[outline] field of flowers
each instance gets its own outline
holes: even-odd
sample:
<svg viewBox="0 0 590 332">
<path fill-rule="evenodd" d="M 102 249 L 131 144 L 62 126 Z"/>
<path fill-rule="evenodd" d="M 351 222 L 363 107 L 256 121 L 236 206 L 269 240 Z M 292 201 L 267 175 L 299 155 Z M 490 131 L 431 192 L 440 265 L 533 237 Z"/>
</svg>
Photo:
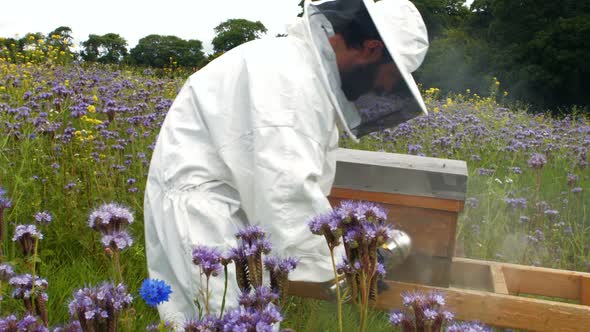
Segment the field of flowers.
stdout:
<svg viewBox="0 0 590 332">
<path fill-rule="evenodd" d="M 31 273 L 44 279 L 35 284 L 32 291 L 47 293 L 46 302 L 34 305 L 47 306 L 49 326 L 69 322 L 68 304 L 74 299 L 73 291 L 86 287 L 96 287 L 106 280 L 126 282 L 126 289 L 101 284 L 119 296 L 121 305 L 128 305 L 133 296 L 133 308 L 121 314 L 121 326 L 128 330 L 144 330 L 145 326 L 158 320 L 157 311 L 139 299 L 138 293 L 143 280 L 147 278 L 142 221 L 143 192 L 152 149 L 162 121 L 185 77 L 159 78 L 151 72 L 72 63 L 57 52 L 32 52 L 9 59 L 0 52 L 0 264 L 10 264 L 17 274 Z M 574 114 L 561 119 L 527 113 L 525 109 L 505 108 L 500 103 L 500 82 L 494 81 L 490 97 L 482 97 L 468 93 L 442 98 L 436 88 L 424 92 L 431 114 L 363 139 L 359 145 L 343 139 L 341 146 L 345 147 L 466 160 L 469 168 L 468 197 L 458 232 L 458 254 L 470 257 L 590 272 L 590 177 L 588 151 L 590 144 L 590 120 Z M 335 329 L 336 323 L 333 305 L 308 300 L 291 299 L 285 308 L 285 325 L 299 331 Z M 131 209 L 125 236 L 104 240 L 104 230 L 94 226 L 92 216 L 104 203 L 115 202 Z M 0 318 L 12 313 L 22 316 L 25 311 L 21 298 L 13 298 L 13 286 L 2 280 L 4 270 L 0 269 Z M 386 315 L 374 311 L 367 319 L 368 331 L 392 330 Z M 40 234 L 28 248 L 39 248 L 30 253 L 23 253 L 20 242 L 25 234 Z M 345 318 L 350 320 L 355 310 L 345 307 Z"/>
</svg>

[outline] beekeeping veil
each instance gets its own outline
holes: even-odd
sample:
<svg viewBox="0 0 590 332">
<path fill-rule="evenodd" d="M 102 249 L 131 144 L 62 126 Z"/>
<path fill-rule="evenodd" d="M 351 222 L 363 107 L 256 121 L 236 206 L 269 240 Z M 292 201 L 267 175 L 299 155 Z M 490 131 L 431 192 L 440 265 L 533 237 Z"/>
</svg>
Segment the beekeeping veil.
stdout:
<svg viewBox="0 0 590 332">
<path fill-rule="evenodd" d="M 372 132 L 386 128 L 390 128 L 415 117 L 421 114 L 427 114 L 426 107 L 413 77 L 411 73 L 418 69 L 424 58 L 429 45 L 427 31 L 421 15 L 413 4 L 407 0 L 383 0 L 375 2 L 374 0 L 343 0 L 317 1 L 311 2 L 307 0 L 305 18 L 312 30 L 318 21 L 327 18 L 331 22 L 358 20 L 356 13 L 365 8 L 376 28 L 388 52 L 398 69 L 403 79 L 393 93 L 386 95 L 367 94 L 354 101 L 354 107 L 341 107 L 337 110 L 341 121 L 345 126 L 344 131 L 355 138 L 359 138 Z M 359 26 L 367 25 L 367 22 L 360 22 Z"/>
</svg>

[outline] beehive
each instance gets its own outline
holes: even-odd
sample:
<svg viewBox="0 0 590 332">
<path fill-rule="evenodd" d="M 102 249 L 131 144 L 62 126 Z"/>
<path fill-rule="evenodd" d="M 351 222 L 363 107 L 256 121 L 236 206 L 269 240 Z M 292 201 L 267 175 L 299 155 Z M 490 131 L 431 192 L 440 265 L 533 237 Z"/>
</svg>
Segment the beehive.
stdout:
<svg viewBox="0 0 590 332">
<path fill-rule="evenodd" d="M 378 203 L 388 210 L 388 220 L 412 238 L 412 251 L 407 260 L 400 266 L 395 269 L 388 279 L 437 286 L 449 287 L 452 258 L 454 254 L 458 214 L 463 210 L 467 186 L 467 167 L 464 161 L 424 157 L 400 154 L 344 149 L 339 149 L 335 154 L 337 165 L 335 181 L 329 198 L 334 207 L 344 200 L 363 200 Z"/>
</svg>

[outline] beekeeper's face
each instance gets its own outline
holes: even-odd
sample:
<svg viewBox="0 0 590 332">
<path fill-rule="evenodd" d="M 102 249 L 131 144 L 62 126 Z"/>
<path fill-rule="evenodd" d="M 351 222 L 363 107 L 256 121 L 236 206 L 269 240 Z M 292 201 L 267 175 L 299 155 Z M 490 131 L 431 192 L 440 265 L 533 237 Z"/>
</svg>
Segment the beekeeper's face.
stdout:
<svg viewBox="0 0 590 332">
<path fill-rule="evenodd" d="M 393 61 L 386 57 L 383 51 L 383 44 L 379 41 L 374 40 L 365 42 L 363 48 L 355 50 L 354 59 L 349 67 L 341 70 L 341 75 L 342 89 L 348 100 L 354 101 L 364 94 L 371 93 L 381 94 L 390 93 L 394 90 L 401 79 L 401 76 Z"/>
</svg>

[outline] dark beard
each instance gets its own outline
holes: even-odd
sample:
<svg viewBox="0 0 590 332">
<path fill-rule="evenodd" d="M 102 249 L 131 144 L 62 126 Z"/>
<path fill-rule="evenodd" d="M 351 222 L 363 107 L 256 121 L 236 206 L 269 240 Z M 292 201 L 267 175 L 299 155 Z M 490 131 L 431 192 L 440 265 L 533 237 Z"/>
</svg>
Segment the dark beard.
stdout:
<svg viewBox="0 0 590 332">
<path fill-rule="evenodd" d="M 373 90 L 378 69 L 379 64 L 367 64 L 369 65 L 359 66 L 347 72 L 341 74 L 341 88 L 349 101 L 355 101 L 361 96 Z"/>
</svg>

